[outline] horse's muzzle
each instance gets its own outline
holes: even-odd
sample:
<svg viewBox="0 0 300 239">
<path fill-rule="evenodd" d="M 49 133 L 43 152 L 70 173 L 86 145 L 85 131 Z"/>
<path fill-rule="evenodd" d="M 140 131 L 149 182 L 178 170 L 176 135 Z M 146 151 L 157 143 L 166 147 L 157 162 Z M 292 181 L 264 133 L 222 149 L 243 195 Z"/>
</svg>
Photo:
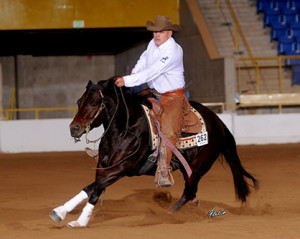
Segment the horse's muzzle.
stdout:
<svg viewBox="0 0 300 239">
<path fill-rule="evenodd" d="M 80 125 L 76 124 L 74 125 L 70 125 L 70 132 L 72 137 L 76 137 L 77 138 L 82 137 L 80 136 L 84 133 L 84 129 L 82 129 L 82 127 Z"/>
</svg>

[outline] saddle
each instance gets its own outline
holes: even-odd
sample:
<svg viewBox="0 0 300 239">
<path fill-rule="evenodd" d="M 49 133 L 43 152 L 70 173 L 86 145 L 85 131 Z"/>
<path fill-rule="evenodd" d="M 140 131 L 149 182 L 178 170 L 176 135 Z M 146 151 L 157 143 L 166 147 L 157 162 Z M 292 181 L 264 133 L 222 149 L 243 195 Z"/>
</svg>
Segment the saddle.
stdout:
<svg viewBox="0 0 300 239">
<path fill-rule="evenodd" d="M 184 109 L 183 114 L 182 132 L 182 136 L 178 140 L 177 145 L 176 143 L 176 148 L 183 150 L 201 146 L 208 143 L 207 132 L 205 123 L 200 113 L 196 110 L 187 102 L 186 106 L 191 108 L 187 109 Z M 155 122 L 157 119 L 160 123 L 161 115 L 163 110 L 161 104 L 156 99 L 152 98 L 148 98 L 147 101 L 151 103 L 153 109 L 149 109 L 146 105 L 142 105 L 148 124 L 150 135 L 150 140 L 151 149 L 154 150 L 158 147 L 158 135 Z M 183 134 L 185 135 L 183 138 Z"/>
<path fill-rule="evenodd" d="M 181 135 L 176 144 L 175 147 L 172 145 L 175 149 L 172 149 L 173 153 L 177 150 L 176 149 L 181 150 L 189 149 L 202 146 L 208 144 L 208 135 L 205 123 L 200 113 L 192 107 L 190 105 L 188 100 L 185 105 L 189 108 L 184 109 L 183 114 L 183 118 L 182 131 L 186 136 L 184 137 Z M 153 98 L 146 99 L 151 103 L 153 109 L 149 109 L 146 105 L 142 105 L 148 124 L 149 133 L 150 135 L 149 139 L 149 143 L 153 152 L 145 163 L 136 174 L 141 175 L 145 174 L 151 170 L 156 164 L 158 157 L 158 150 L 160 142 L 160 138 L 157 131 L 158 131 L 156 127 L 157 123 L 154 121 L 159 121 L 161 114 L 163 110 L 159 102 Z M 189 168 L 184 158 L 180 157 L 180 153 L 178 151 L 179 161 L 182 163 L 186 170 Z M 173 158 L 171 164 L 173 170 L 177 169 L 179 166 L 173 154 Z"/>
</svg>

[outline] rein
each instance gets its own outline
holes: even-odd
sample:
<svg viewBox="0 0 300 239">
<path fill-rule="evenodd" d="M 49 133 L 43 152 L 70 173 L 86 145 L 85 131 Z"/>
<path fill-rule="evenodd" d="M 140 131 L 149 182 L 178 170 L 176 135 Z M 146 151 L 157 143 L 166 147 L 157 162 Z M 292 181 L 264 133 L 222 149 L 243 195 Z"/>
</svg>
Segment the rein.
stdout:
<svg viewBox="0 0 300 239">
<path fill-rule="evenodd" d="M 105 136 L 109 129 L 111 125 L 113 120 L 114 120 L 116 114 L 119 106 L 119 98 L 116 89 L 115 85 L 114 87 L 114 89 L 116 96 L 117 94 L 117 105 L 113 115 L 110 121 L 106 130 L 105 131 L 98 139 L 94 140 L 89 140 L 88 138 L 88 134 L 90 130 L 90 126 L 93 122 L 98 116 L 105 107 L 104 103 L 102 102 L 100 107 L 98 111 L 92 120 L 86 128 L 86 136 L 85 134 L 86 142 L 87 144 L 91 143 L 95 143 L 99 141 Z M 101 91 L 102 90 L 99 90 L 100 94 L 104 100 L 104 97 Z"/>
<path fill-rule="evenodd" d="M 138 146 L 135 151 L 118 162 L 113 165 L 103 168 L 92 168 L 95 169 L 109 169 L 114 167 L 124 162 L 133 155 L 137 153 L 140 148 L 141 144 L 140 140 L 137 135 L 129 131 L 129 111 L 123 92 L 121 88 L 120 89 L 121 96 L 122 98 L 122 102 L 124 103 L 126 114 L 126 122 L 125 133 L 124 133 L 120 142 L 124 142 L 125 137 L 128 133 L 132 135 L 136 138 L 138 142 Z M 87 137 L 90 130 L 90 126 L 94 120 L 98 117 L 101 112 L 105 107 L 106 106 L 102 103 L 99 109 L 89 124 L 86 129 L 86 143 L 95 143 L 102 139 L 106 134 L 110 128 L 112 123 L 115 118 L 119 105 L 120 102 L 118 93 L 117 92 L 116 86 L 114 84 L 114 90 L 117 97 L 117 105 L 113 115 L 105 131 L 98 139 L 94 140 L 89 140 Z M 120 147 L 117 147 L 112 154 L 110 158 L 111 159 L 116 153 L 119 148 Z M 101 96 L 103 96 L 102 92 L 100 91 Z"/>
<path fill-rule="evenodd" d="M 100 139 L 104 136 L 103 135 L 98 138 L 99 139 L 93 140 L 89 140 L 88 137 L 87 137 L 90 130 L 90 126 L 93 122 L 99 115 L 105 107 L 106 106 L 102 103 L 104 102 L 102 102 L 100 107 L 95 115 L 92 120 L 86 128 L 86 133 L 85 137 L 86 141 L 87 144 L 91 143 L 95 143 L 100 140 L 102 140 Z"/>
</svg>

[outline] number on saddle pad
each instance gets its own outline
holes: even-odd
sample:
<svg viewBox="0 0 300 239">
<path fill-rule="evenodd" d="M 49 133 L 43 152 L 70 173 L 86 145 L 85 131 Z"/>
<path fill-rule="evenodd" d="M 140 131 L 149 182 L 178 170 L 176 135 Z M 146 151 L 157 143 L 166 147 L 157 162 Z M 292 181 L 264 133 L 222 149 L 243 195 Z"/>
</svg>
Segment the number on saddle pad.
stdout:
<svg viewBox="0 0 300 239">
<path fill-rule="evenodd" d="M 208 133 L 206 132 L 202 133 L 200 133 L 196 135 L 197 142 L 197 146 L 202 146 L 208 144 Z"/>
</svg>

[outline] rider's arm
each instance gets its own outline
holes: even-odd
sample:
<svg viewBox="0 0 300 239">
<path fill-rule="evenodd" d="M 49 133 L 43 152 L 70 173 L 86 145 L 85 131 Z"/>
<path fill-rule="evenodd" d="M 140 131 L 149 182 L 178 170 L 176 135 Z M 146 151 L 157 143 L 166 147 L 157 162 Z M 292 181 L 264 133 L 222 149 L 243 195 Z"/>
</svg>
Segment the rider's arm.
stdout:
<svg viewBox="0 0 300 239">
<path fill-rule="evenodd" d="M 174 49 L 170 49 L 167 51 L 162 51 L 158 59 L 155 61 L 150 66 L 143 70 L 132 75 L 124 76 L 125 86 L 127 87 L 131 87 L 140 85 L 144 83 L 146 83 L 169 71 L 171 67 L 174 70 L 176 70 L 176 67 L 177 61 L 183 60 L 177 55 L 176 57 L 176 54 L 182 55 L 182 52 L 177 52 L 181 50 L 179 50 L 171 51 Z"/>
</svg>

